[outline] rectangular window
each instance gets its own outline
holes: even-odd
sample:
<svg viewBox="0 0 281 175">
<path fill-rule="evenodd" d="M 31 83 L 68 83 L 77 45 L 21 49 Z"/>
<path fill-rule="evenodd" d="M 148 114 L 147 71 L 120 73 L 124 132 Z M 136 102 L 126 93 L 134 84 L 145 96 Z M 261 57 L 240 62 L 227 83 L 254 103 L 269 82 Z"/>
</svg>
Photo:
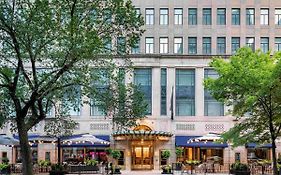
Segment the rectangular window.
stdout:
<svg viewBox="0 0 281 175">
<path fill-rule="evenodd" d="M 217 11 L 217 25 L 226 25 L 226 9 L 224 8 L 218 8 Z"/>
<path fill-rule="evenodd" d="M 135 8 L 137 18 L 138 17 L 142 14 L 141 13 L 140 8 Z"/>
<path fill-rule="evenodd" d="M 211 8 L 203 8 L 203 25 L 211 25 L 212 23 L 212 19 Z"/>
<path fill-rule="evenodd" d="M 236 52 L 240 47 L 240 37 L 232 37 L 231 40 L 231 48 L 232 54 L 235 54 Z"/>
<path fill-rule="evenodd" d="M 145 16 L 146 14 L 145 19 L 146 25 L 154 25 L 154 9 L 146 9 L 145 12 Z"/>
<path fill-rule="evenodd" d="M 166 37 L 161 37 L 160 40 L 160 53 L 163 54 L 167 54 L 168 52 L 168 38 Z"/>
<path fill-rule="evenodd" d="M 260 45 L 262 52 L 267 53 L 269 50 L 269 38 L 267 37 L 261 37 L 260 41 Z"/>
<path fill-rule="evenodd" d="M 126 41 L 125 37 L 118 37 L 117 40 L 117 53 L 120 54 L 125 54 L 126 50 Z"/>
<path fill-rule="evenodd" d="M 269 25 L 269 9 L 261 9 L 260 22 L 261 25 Z"/>
<path fill-rule="evenodd" d="M 224 114 L 224 107 L 223 103 L 220 102 L 213 98 L 210 93 L 211 92 L 206 89 L 204 89 L 204 115 L 207 116 L 223 116 Z M 204 72 L 204 78 L 211 78 L 215 79 L 219 77 L 218 76 L 217 72 L 212 69 L 205 69 Z"/>
<path fill-rule="evenodd" d="M 278 52 L 276 51 L 281 51 L 281 37 L 276 37 L 275 40 L 275 51 Z"/>
<path fill-rule="evenodd" d="M 255 9 L 253 8 L 247 8 L 246 11 L 246 25 L 255 25 Z"/>
<path fill-rule="evenodd" d="M 161 8 L 160 11 L 160 25 L 168 25 L 168 18 L 169 20 L 168 15 L 168 9 L 166 8 Z"/>
<path fill-rule="evenodd" d="M 182 54 L 183 52 L 183 38 L 179 37 L 175 37 L 177 38 L 174 38 L 174 53 L 177 54 Z"/>
<path fill-rule="evenodd" d="M 197 37 L 188 37 L 188 53 L 191 54 L 197 54 Z"/>
<path fill-rule="evenodd" d="M 133 54 L 139 54 L 140 52 L 140 40 L 139 38 L 133 46 L 132 45 L 131 52 Z"/>
<path fill-rule="evenodd" d="M 247 37 L 246 40 L 246 46 L 250 47 L 254 52 L 255 49 L 255 38 L 253 37 Z"/>
<path fill-rule="evenodd" d="M 70 88 L 73 89 L 69 91 L 73 91 L 71 93 L 67 93 L 67 90 L 66 93 L 64 95 L 64 99 L 62 103 L 63 111 L 64 109 L 66 113 L 72 116 L 78 116 L 80 115 L 81 107 L 81 102 L 82 98 L 81 93 L 81 86 L 77 85 L 77 86 Z M 75 97 L 74 101 L 73 98 L 73 97 Z"/>
<path fill-rule="evenodd" d="M 240 25 L 240 9 L 238 8 L 233 8 L 232 11 L 232 25 Z"/>
<path fill-rule="evenodd" d="M 195 72 L 194 70 L 184 69 L 177 69 L 176 72 L 176 116 L 194 116 L 195 114 Z"/>
<path fill-rule="evenodd" d="M 109 53 L 109 55 L 112 51 L 112 39 L 109 37 L 107 37 L 103 39 L 104 49 L 104 53 Z"/>
<path fill-rule="evenodd" d="M 203 49 L 203 54 L 204 54 L 208 55 L 211 54 L 211 37 L 203 37 L 203 47 L 202 51 Z"/>
<path fill-rule="evenodd" d="M 152 72 L 151 68 L 138 68 L 134 69 L 134 84 L 138 86 L 144 95 L 144 99 L 146 102 L 148 106 L 147 105 L 147 109 L 146 113 L 147 115 L 151 115 L 152 105 Z"/>
<path fill-rule="evenodd" d="M 173 24 L 178 25 L 182 25 L 183 23 L 183 9 L 177 8 L 175 9 L 174 10 L 174 21 L 175 23 Z"/>
<path fill-rule="evenodd" d="M 275 24 L 277 25 L 281 25 L 281 9 L 275 9 Z"/>
<path fill-rule="evenodd" d="M 226 38 L 224 37 L 218 37 L 217 40 L 217 54 L 225 54 L 226 52 Z"/>
<path fill-rule="evenodd" d="M 191 25 L 197 25 L 197 8 L 189 8 L 188 11 L 188 24 Z"/>
<path fill-rule="evenodd" d="M 167 72 L 166 68 L 161 68 L 161 115 L 167 115 L 167 89 L 166 90 L 167 82 Z"/>
<path fill-rule="evenodd" d="M 93 86 L 97 92 L 101 92 L 104 93 L 108 90 L 109 86 L 109 80 L 108 73 L 106 69 L 94 69 L 92 73 L 92 79 L 94 80 L 93 82 Z M 92 97 L 90 102 L 91 108 L 90 110 L 91 116 L 103 116 L 105 115 L 104 110 L 102 107 L 102 103 L 99 98 Z"/>
<path fill-rule="evenodd" d="M 148 38 L 145 38 L 145 53 L 152 54 L 154 53 L 154 38 L 150 37 L 146 37 Z"/>
</svg>

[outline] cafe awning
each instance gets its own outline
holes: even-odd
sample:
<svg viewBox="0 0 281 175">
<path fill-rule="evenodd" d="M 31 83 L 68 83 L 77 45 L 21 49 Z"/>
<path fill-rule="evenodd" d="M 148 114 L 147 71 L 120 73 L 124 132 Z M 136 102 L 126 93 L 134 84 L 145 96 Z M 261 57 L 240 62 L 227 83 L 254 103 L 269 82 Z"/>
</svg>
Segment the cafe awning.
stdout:
<svg viewBox="0 0 281 175">
<path fill-rule="evenodd" d="M 175 142 L 176 146 L 181 147 L 192 147 L 209 148 L 223 148 L 228 147 L 228 144 L 224 142 L 208 141 L 199 141 L 195 138 L 199 138 L 203 136 L 175 136 Z"/>
<path fill-rule="evenodd" d="M 79 135 L 74 135 L 62 138 L 62 147 L 109 147 L 110 145 L 110 136 L 108 135 L 99 135 L 81 134 L 77 134 Z"/>
<path fill-rule="evenodd" d="M 134 130 L 129 130 L 127 131 L 121 131 L 115 132 L 112 134 L 116 141 L 117 140 L 135 139 L 151 139 L 166 140 L 173 136 L 173 134 L 169 132 L 161 131 L 154 131 Z"/>
<path fill-rule="evenodd" d="M 244 146 L 247 148 L 272 148 L 272 144 L 262 144 L 260 145 L 256 143 L 248 143 Z"/>
</svg>

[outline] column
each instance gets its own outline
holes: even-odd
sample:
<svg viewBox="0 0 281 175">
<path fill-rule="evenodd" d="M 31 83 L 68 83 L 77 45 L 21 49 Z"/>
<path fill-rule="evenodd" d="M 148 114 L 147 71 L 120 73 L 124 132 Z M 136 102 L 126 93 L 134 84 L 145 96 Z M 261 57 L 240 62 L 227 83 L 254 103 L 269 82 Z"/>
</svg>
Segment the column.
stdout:
<svg viewBox="0 0 281 175">
<path fill-rule="evenodd" d="M 160 115 L 160 110 L 161 88 L 160 83 L 161 77 L 160 79 L 161 74 L 161 70 L 158 66 L 157 68 L 152 68 L 152 100 L 152 116 L 155 117 L 159 117 Z"/>
<path fill-rule="evenodd" d="M 202 67 L 197 67 L 195 70 L 195 116 L 204 116 L 204 87 L 203 83 L 204 77 L 204 68 Z"/>
</svg>

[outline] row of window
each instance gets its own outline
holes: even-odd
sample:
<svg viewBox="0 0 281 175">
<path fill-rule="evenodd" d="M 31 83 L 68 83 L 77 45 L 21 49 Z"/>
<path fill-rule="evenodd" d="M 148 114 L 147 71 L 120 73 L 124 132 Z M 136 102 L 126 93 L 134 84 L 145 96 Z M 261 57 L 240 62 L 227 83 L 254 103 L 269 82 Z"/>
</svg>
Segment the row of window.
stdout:
<svg viewBox="0 0 281 175">
<path fill-rule="evenodd" d="M 188 15 L 187 13 L 188 18 L 187 19 L 188 25 L 197 25 L 198 21 L 198 9 L 196 8 L 188 8 Z M 202 25 L 212 25 L 212 8 L 203 8 L 202 11 Z M 159 11 L 159 24 L 162 25 L 169 25 L 169 9 L 167 8 L 160 8 Z M 225 8 L 218 8 L 216 9 L 217 19 L 217 25 L 226 25 L 227 21 L 226 13 L 227 9 Z M 154 25 L 155 21 L 155 12 L 154 8 L 146 8 L 145 11 L 145 24 L 148 25 Z M 241 12 L 240 8 L 232 8 L 231 11 L 231 24 L 234 25 L 240 25 L 241 17 Z M 255 12 L 255 8 L 246 8 L 246 25 L 255 25 L 255 20 L 256 16 Z M 177 25 L 183 25 L 183 8 L 174 8 L 174 24 Z M 269 25 L 269 8 L 261 8 L 260 11 L 260 24 L 263 25 Z M 275 11 L 275 24 L 277 25 L 281 25 L 281 8 L 276 8 Z M 141 13 L 139 8 L 137 8 L 136 11 L 139 16 Z"/>
<path fill-rule="evenodd" d="M 203 37 L 202 40 L 202 54 L 208 55 L 213 54 L 212 51 L 212 38 L 210 37 Z M 188 48 L 187 54 L 197 54 L 198 50 L 197 37 L 188 37 L 188 42 L 187 40 Z M 168 37 L 160 37 L 159 40 L 159 53 L 162 54 L 166 54 L 170 53 L 169 48 L 169 41 Z M 184 45 L 183 37 L 175 37 L 173 40 L 173 46 L 174 44 L 173 50 L 174 48 L 173 53 L 178 54 L 183 54 L 183 43 Z M 146 37 L 145 40 L 145 53 L 150 54 L 156 53 L 155 50 L 155 39 L 152 37 Z M 216 54 L 226 54 L 226 37 L 217 37 L 216 44 L 217 50 Z M 231 53 L 235 53 L 237 49 L 241 47 L 240 41 L 240 37 L 231 37 Z M 269 37 L 261 37 L 260 40 L 260 49 L 265 53 L 269 51 Z M 246 37 L 246 41 L 245 44 L 253 50 L 255 50 L 255 37 Z M 281 37 L 275 37 L 275 51 L 281 51 Z M 140 53 L 140 49 L 138 44 L 138 47 L 135 47 L 132 51 L 132 53 L 137 54 L 135 53 Z"/>
<path fill-rule="evenodd" d="M 195 116 L 195 69 L 176 69 L 175 94 L 175 112 L 176 116 Z M 147 115 L 152 115 L 152 68 L 136 68 L 134 71 L 134 83 L 139 86 L 140 90 L 144 93 L 144 98 L 148 105 L 147 108 Z M 207 90 L 204 91 L 204 116 L 224 116 L 224 105 L 213 98 Z M 171 91 L 174 89 L 167 89 L 167 72 L 166 68 L 161 68 L 161 84 L 160 89 L 161 87 L 160 105 L 161 115 L 167 115 L 167 101 L 173 101 L 171 100 L 167 100 L 167 91 Z M 99 103 L 93 99 L 91 103 L 91 112 L 90 110 L 92 116 L 100 116 L 104 115 L 102 111 L 99 106 Z M 218 77 L 217 73 L 211 69 L 205 69 L 204 77 L 207 78 L 209 77 L 216 78 Z M 80 109 L 78 109 L 68 106 L 68 111 L 70 115 L 80 115 Z M 81 95 L 77 95 L 77 103 L 80 103 L 81 99 Z M 108 85 L 104 85 L 100 87 L 103 88 Z"/>
</svg>

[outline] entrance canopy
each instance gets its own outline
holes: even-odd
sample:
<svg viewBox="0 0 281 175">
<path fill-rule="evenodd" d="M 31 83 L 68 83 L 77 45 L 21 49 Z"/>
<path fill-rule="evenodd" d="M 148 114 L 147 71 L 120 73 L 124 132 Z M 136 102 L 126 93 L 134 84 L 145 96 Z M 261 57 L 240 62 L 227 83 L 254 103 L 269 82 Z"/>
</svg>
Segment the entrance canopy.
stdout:
<svg viewBox="0 0 281 175">
<path fill-rule="evenodd" d="M 176 136 L 175 138 L 175 142 L 176 146 L 181 147 L 192 147 L 209 148 L 223 148 L 228 147 L 227 143 L 222 142 L 210 141 L 206 139 L 207 140 L 202 141 L 199 139 L 196 138 L 202 138 L 202 136 Z"/>
<path fill-rule="evenodd" d="M 115 140 L 126 140 L 143 139 L 152 140 L 156 139 L 161 140 L 166 140 L 170 138 L 173 134 L 169 132 L 159 131 L 154 131 L 136 130 L 131 130 L 127 131 L 120 131 L 113 133 L 113 138 L 114 136 Z"/>
</svg>

